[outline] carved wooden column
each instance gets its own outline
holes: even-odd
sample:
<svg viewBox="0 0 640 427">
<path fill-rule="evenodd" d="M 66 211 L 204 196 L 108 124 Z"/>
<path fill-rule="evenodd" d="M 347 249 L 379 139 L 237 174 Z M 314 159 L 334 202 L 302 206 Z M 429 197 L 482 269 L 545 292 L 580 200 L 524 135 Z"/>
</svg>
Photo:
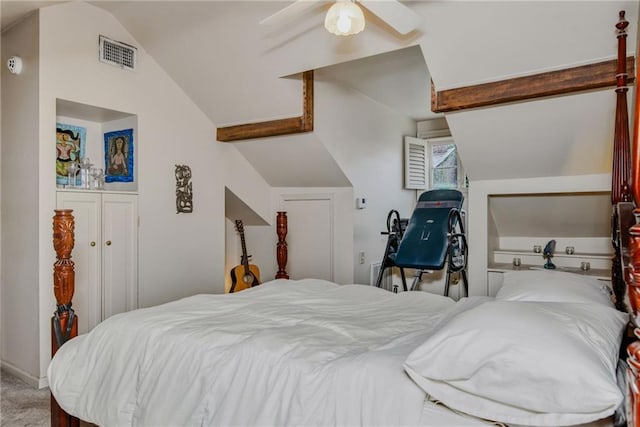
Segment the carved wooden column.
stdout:
<svg viewBox="0 0 640 427">
<path fill-rule="evenodd" d="M 628 285 L 628 295 L 631 308 L 631 314 L 634 318 L 635 321 L 640 307 L 640 224 L 634 224 L 629 231 L 630 238 L 629 241 L 630 265 L 628 276 L 631 276 L 626 278 Z M 640 211 L 636 210 L 634 214 L 639 215 Z"/>
<path fill-rule="evenodd" d="M 631 427 L 640 427 L 640 341 L 637 340 L 640 336 L 638 325 L 640 305 L 640 226 L 638 222 L 640 212 L 637 208 L 634 212 L 637 221 L 629 228 L 629 253 L 630 261 L 624 278 L 627 284 L 627 294 L 629 299 L 631 315 L 631 325 L 635 326 L 634 333 L 636 340 L 627 347 L 627 391 L 625 395 L 625 400 L 627 420 L 627 425 Z M 634 112 L 634 129 L 632 149 L 631 176 L 631 190 L 633 201 L 636 207 L 640 204 L 640 125 L 640 103 L 638 86 L 636 82 L 636 96 Z M 620 12 L 620 21 L 617 27 L 619 32 L 627 26 L 622 22 L 624 18 L 624 12 Z M 616 116 L 616 133 L 618 129 L 618 120 Z M 619 43 L 618 57 L 622 48 Z M 640 52 L 640 45 L 638 45 L 638 52 Z M 614 175 L 616 171 L 614 167 Z"/>
<path fill-rule="evenodd" d="M 613 206 L 612 217 L 612 230 L 614 234 L 618 228 L 620 219 L 616 208 L 617 203 L 632 201 L 631 178 L 631 156 L 629 132 L 627 102 L 628 82 L 626 55 L 626 29 L 629 24 L 625 19 L 625 12 L 620 10 L 618 21 L 615 26 L 617 30 L 618 48 L 618 53 L 616 77 L 616 106 L 613 151 L 612 183 L 611 202 Z M 616 307 L 623 310 L 624 304 L 625 284 L 623 275 L 622 258 L 620 243 L 620 236 L 614 236 L 612 241 L 614 252 L 612 261 L 611 282 L 616 298 Z"/>
<path fill-rule="evenodd" d="M 56 210 L 53 219 L 53 245 L 56 252 L 57 260 L 54 264 L 53 272 L 54 291 L 57 307 L 51 322 L 51 343 L 53 356 L 62 344 L 71 338 L 77 336 L 77 318 L 72 308 L 72 299 L 75 288 L 75 278 L 74 263 L 71 259 L 71 254 L 74 244 L 74 218 L 70 209 Z M 71 416 L 61 409 L 51 394 L 51 426 L 56 427 L 74 427 L 79 426 L 79 420 Z"/>
<path fill-rule="evenodd" d="M 637 340 L 640 336 L 640 329 L 638 329 L 638 315 L 640 308 L 640 223 L 637 222 L 640 217 L 640 210 L 634 210 L 635 222 L 629 229 L 629 256 L 630 260 L 627 268 L 622 270 L 627 272 L 625 279 L 627 286 L 627 292 L 630 306 L 631 324 L 634 328 L 635 341 L 627 346 L 627 392 L 625 396 L 625 400 L 627 420 L 627 425 L 631 427 L 636 427 L 640 426 L 640 341 Z"/>
<path fill-rule="evenodd" d="M 627 425 L 631 427 L 635 427 L 639 425 L 640 421 L 640 397 L 639 393 L 640 387 L 640 341 L 636 341 L 627 346 L 627 352 L 628 356 L 627 361 L 627 394 L 625 405 L 626 405 Z M 635 334 L 638 335 L 638 330 L 636 329 Z"/>
<path fill-rule="evenodd" d="M 286 212 L 280 210 L 277 214 L 277 233 L 278 237 L 277 250 L 277 261 L 279 269 L 275 277 L 277 279 L 289 279 L 289 276 L 286 271 L 286 267 L 288 255 L 288 251 L 286 239 L 287 231 L 287 217 Z"/>
</svg>

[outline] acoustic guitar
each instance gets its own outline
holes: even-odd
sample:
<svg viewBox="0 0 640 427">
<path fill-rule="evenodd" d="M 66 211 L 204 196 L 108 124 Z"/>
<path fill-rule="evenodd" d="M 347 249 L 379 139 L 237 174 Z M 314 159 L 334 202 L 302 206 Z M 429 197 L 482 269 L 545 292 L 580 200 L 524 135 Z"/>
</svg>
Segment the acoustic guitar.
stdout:
<svg viewBox="0 0 640 427">
<path fill-rule="evenodd" d="M 249 259 L 252 255 L 247 255 L 243 224 L 241 220 L 236 220 L 235 222 L 237 231 L 240 235 L 242 248 L 241 264 L 233 268 L 230 272 L 232 283 L 229 293 L 243 290 L 260 284 L 259 274 L 259 268 L 255 265 L 249 263 Z"/>
</svg>

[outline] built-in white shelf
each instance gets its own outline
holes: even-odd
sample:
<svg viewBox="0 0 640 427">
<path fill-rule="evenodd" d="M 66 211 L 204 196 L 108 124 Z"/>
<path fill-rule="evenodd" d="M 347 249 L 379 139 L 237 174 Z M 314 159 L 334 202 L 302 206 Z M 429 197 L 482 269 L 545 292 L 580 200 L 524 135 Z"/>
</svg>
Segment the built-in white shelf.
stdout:
<svg viewBox="0 0 640 427">
<path fill-rule="evenodd" d="M 555 271 L 563 271 L 570 272 L 592 277 L 601 280 L 611 280 L 611 269 L 597 269 L 591 268 L 588 270 L 582 270 L 581 268 L 571 267 L 557 267 Z M 491 272 L 499 272 L 503 273 L 509 271 L 532 270 L 545 270 L 541 265 L 530 265 L 522 264 L 519 266 L 515 266 L 511 263 L 491 263 L 486 271 Z"/>
<path fill-rule="evenodd" d="M 610 280 L 611 276 L 611 265 L 612 253 L 584 253 L 576 252 L 572 254 L 568 254 L 564 252 L 557 252 L 551 259 L 557 271 L 565 271 L 593 277 L 602 280 Z M 530 250 L 520 250 L 516 249 L 508 250 L 501 249 L 493 251 L 493 261 L 489 261 L 487 271 L 492 272 L 500 272 L 524 270 L 539 269 L 543 269 L 546 260 L 541 253 L 537 253 Z M 589 269 L 585 270 L 581 268 L 582 263 L 589 263 Z M 513 261 L 516 258 L 520 259 L 520 265 L 516 266 Z"/>
<path fill-rule="evenodd" d="M 138 191 L 111 190 L 107 189 L 98 190 L 96 189 L 89 189 L 66 187 L 58 187 L 55 192 L 66 192 L 89 193 L 112 194 L 126 194 L 137 195 Z"/>
</svg>

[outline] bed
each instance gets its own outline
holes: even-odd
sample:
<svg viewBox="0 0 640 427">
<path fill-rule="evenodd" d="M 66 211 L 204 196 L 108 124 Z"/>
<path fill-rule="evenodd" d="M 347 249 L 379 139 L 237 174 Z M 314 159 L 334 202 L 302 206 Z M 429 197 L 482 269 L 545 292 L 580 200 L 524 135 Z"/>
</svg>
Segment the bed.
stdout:
<svg viewBox="0 0 640 427">
<path fill-rule="evenodd" d="M 628 129 L 625 141 L 622 124 L 616 130 L 613 176 L 614 246 L 617 255 L 613 263 L 614 299 L 607 285 L 586 276 L 558 271 L 516 271 L 505 274 L 503 286 L 495 297 L 468 297 L 456 302 L 446 297 L 420 292 L 394 293 L 364 285 L 340 285 L 315 279 L 291 280 L 280 278 L 239 293 L 222 295 L 198 295 L 161 305 L 111 316 L 87 334 L 78 336 L 71 301 L 73 293 L 73 217 L 70 211 L 56 211 L 54 218 L 54 247 L 59 258 L 54 267 L 54 290 L 58 305 L 52 324 L 52 360 L 48 372 L 52 398 L 52 425 L 77 425 L 80 419 L 103 426 L 138 425 L 158 426 L 223 425 L 406 425 L 418 426 L 511 425 L 561 426 L 566 425 L 620 425 L 623 414 L 621 402 L 637 382 L 624 380 L 633 373 L 635 353 L 640 357 L 640 344 L 630 346 L 629 370 L 618 358 L 629 316 L 624 310 L 625 280 L 629 282 L 630 307 L 635 311 L 633 283 L 640 282 L 632 273 L 634 262 L 640 267 L 639 233 L 626 232 L 630 225 L 631 177 Z M 278 215 L 278 277 L 286 277 L 286 216 Z M 626 97 L 626 69 L 619 69 L 617 98 Z M 625 65 L 624 37 L 619 35 L 619 55 Z M 626 110 L 618 109 L 616 121 L 627 122 Z M 623 14 L 618 29 L 624 34 Z M 630 397 L 632 410 L 638 404 Z"/>
<path fill-rule="evenodd" d="M 499 409 L 503 420 L 522 424 L 571 425 L 611 416 L 623 398 L 613 376 L 622 331 L 627 317 L 613 308 L 604 284 L 586 282 L 578 275 L 578 292 L 566 292 L 573 274 L 557 272 L 532 272 L 535 277 L 528 276 L 538 298 L 551 298 L 555 302 L 526 303 L 522 277 L 506 277 L 505 294 L 496 300 L 486 297 L 466 298 L 457 303 L 446 297 L 420 292 L 395 293 L 364 285 L 339 285 L 319 280 L 276 280 L 240 293 L 228 295 L 199 295 L 155 307 L 112 316 L 87 334 L 72 339 L 60 348 L 49 369 L 50 388 L 63 409 L 98 425 L 170 425 L 436 425 L 430 411 L 441 409 L 440 418 L 456 425 L 462 416 L 470 425 L 481 425 Z M 487 402 L 469 400 L 480 395 L 529 409 L 491 408 L 483 412 Z M 468 414 L 468 405 L 478 406 L 475 417 L 461 415 L 425 399 L 425 388 L 451 408 Z M 438 390 L 423 381 L 452 384 L 467 391 Z M 544 293 L 536 283 L 541 279 L 548 284 L 550 274 L 559 281 Z M 560 302 L 561 296 L 552 290 L 561 282 L 570 302 Z M 588 339 L 581 336 L 585 325 L 590 329 Z M 522 330 L 527 330 L 527 344 L 523 346 Z M 594 301 L 574 303 L 578 296 Z M 593 387 L 598 387 L 599 395 L 591 399 Z M 549 360 L 547 345 L 556 349 Z M 460 373 L 469 379 L 466 385 L 460 382 Z M 496 377 L 502 377 L 500 384 L 491 384 Z M 544 409 L 544 419 L 535 413 Z M 471 391 L 480 386 L 482 394 Z"/>
</svg>

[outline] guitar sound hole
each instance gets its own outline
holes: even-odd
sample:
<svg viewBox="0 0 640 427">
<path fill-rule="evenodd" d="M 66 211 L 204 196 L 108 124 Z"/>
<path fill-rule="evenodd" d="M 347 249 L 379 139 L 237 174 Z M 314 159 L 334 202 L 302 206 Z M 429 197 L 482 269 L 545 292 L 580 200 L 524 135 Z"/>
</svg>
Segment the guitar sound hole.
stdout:
<svg viewBox="0 0 640 427">
<path fill-rule="evenodd" d="M 243 282 L 247 284 L 252 284 L 253 282 L 253 276 L 250 274 L 247 274 L 243 275 Z"/>
</svg>

